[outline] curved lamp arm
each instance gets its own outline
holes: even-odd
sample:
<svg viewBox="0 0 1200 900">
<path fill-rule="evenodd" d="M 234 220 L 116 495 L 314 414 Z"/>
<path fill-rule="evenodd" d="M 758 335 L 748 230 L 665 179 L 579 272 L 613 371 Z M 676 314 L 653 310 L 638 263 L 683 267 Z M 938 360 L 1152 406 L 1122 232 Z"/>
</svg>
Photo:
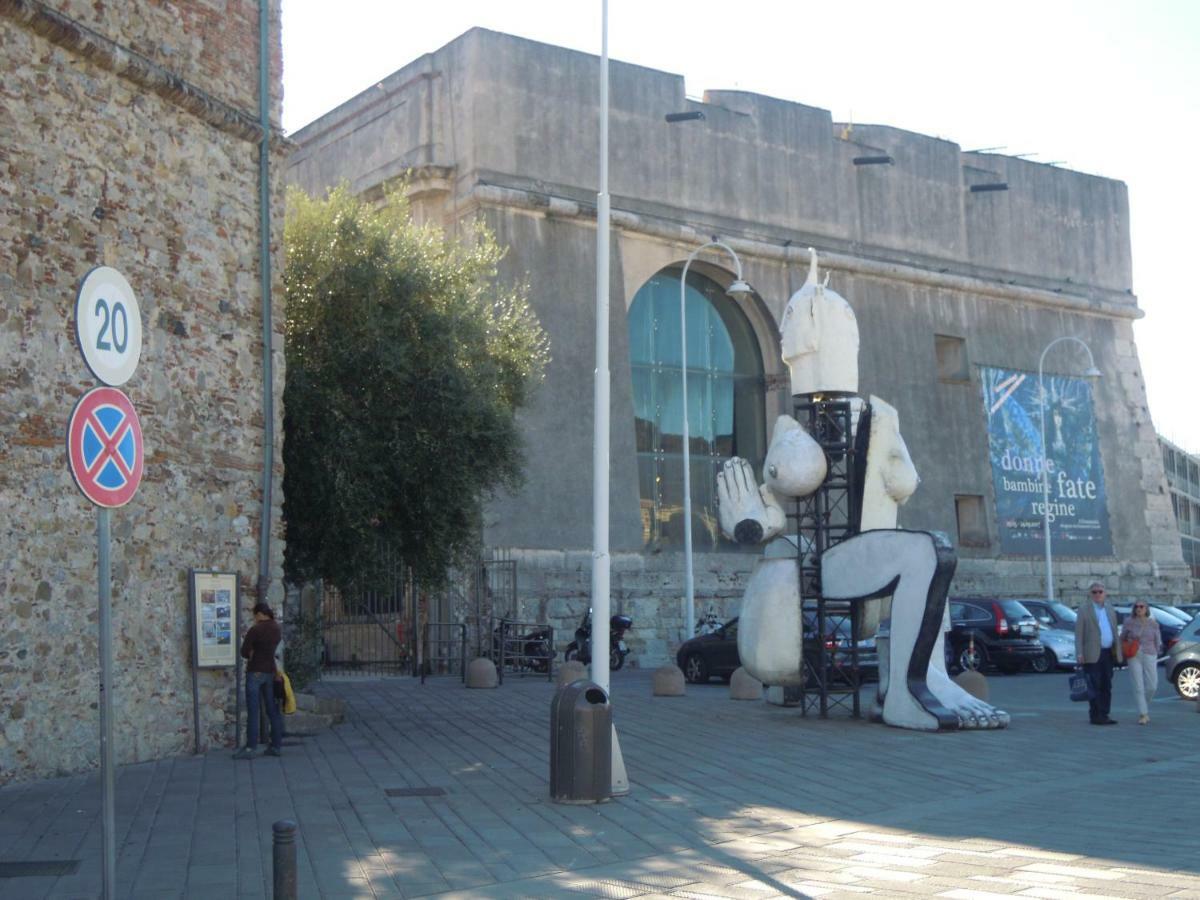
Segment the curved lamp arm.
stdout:
<svg viewBox="0 0 1200 900">
<path fill-rule="evenodd" d="M 733 296 L 749 294 L 751 290 L 743 279 L 742 264 L 736 252 L 723 241 L 713 240 L 693 250 L 686 260 L 680 278 L 681 367 L 682 381 L 682 415 L 684 526 L 685 582 L 686 611 L 684 641 L 693 637 L 695 626 L 693 560 L 692 547 L 690 472 L 690 436 L 688 420 L 686 299 L 686 277 L 691 264 L 698 254 L 710 248 L 720 247 L 733 259 L 736 271 L 736 279 L 726 292 Z"/>
<path fill-rule="evenodd" d="M 1076 336 L 1062 336 L 1051 341 L 1044 349 L 1039 359 L 1038 372 L 1040 428 L 1042 451 L 1043 514 L 1044 549 L 1046 564 L 1046 598 L 1048 602 L 1053 602 L 1052 552 L 1050 526 L 1049 499 L 1049 476 L 1048 472 L 1049 456 L 1046 442 L 1045 421 L 1045 411 L 1047 400 L 1044 385 L 1044 361 L 1049 351 L 1058 344 L 1064 342 L 1074 342 L 1083 348 L 1087 355 L 1089 367 L 1084 374 L 1088 378 L 1097 377 L 1101 374 L 1094 364 L 1094 359 L 1089 346 Z"/>
</svg>

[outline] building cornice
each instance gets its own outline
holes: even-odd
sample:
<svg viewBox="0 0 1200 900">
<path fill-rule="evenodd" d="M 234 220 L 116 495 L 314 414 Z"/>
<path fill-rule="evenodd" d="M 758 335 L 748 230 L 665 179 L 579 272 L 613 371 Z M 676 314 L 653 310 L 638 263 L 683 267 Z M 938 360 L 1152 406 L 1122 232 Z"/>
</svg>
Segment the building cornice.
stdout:
<svg viewBox="0 0 1200 900">
<path fill-rule="evenodd" d="M 871 278 L 1012 301 L 1110 319 L 1137 320 L 1144 316 L 1132 294 L 1129 303 L 1117 303 L 1078 291 L 1052 290 L 945 271 L 937 271 L 907 262 L 888 261 L 822 248 L 820 258 L 823 267 Z M 485 207 L 518 209 L 554 218 L 596 221 L 595 205 L 550 194 L 478 182 L 458 202 L 457 210 L 460 214 Z M 619 209 L 615 205 L 611 211 L 611 223 L 614 228 L 688 246 L 709 241 L 712 231 L 650 214 Z M 720 237 L 743 257 L 807 266 L 809 259 L 807 248 L 746 237 L 737 237 L 723 230 Z"/>
</svg>

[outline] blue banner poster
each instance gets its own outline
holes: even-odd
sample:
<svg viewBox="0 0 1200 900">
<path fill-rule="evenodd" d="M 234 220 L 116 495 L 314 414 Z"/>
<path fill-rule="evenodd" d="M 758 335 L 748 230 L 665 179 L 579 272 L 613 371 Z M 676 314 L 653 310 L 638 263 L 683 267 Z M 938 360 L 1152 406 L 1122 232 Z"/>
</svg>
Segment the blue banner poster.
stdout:
<svg viewBox="0 0 1200 900">
<path fill-rule="evenodd" d="M 1044 554 L 1043 516 L 1048 507 L 1053 554 L 1071 557 L 1103 557 L 1113 555 L 1104 479 L 1090 383 L 1086 379 L 1055 375 L 1044 375 L 1046 453 L 1042 447 L 1040 394 L 1037 374 L 998 368 L 981 367 L 1001 552 L 1006 554 L 1040 556 Z M 1043 500 L 1043 471 L 1049 479 L 1049 507 Z"/>
</svg>

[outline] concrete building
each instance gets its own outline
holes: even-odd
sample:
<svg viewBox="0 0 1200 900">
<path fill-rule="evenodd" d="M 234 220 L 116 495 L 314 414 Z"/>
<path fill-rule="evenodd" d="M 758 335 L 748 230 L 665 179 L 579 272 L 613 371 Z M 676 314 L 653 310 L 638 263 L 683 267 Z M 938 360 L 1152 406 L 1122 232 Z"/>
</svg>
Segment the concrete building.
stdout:
<svg viewBox="0 0 1200 900">
<path fill-rule="evenodd" d="M 123 389 L 140 416 L 145 446 L 143 481 L 131 503 L 111 512 L 114 742 L 117 763 L 148 760 L 233 742 L 234 670 L 208 668 L 198 674 L 199 735 L 195 731 L 187 570 L 192 567 L 235 573 L 242 581 L 244 603 L 252 603 L 263 566 L 272 582 L 267 598 L 281 601 L 280 479 L 282 352 L 276 352 L 272 420 L 265 415 L 261 274 L 266 261 L 280 274 L 283 207 L 280 174 L 286 142 L 277 139 L 268 209 L 274 230 L 267 258 L 260 255 L 259 148 L 259 23 L 269 24 L 270 116 L 277 133 L 281 109 L 279 0 L 158 3 L 0 0 L 0 355 L 5 359 L 0 419 L 0 506 L 5 512 L 0 551 L 0 781 L 81 771 L 99 763 L 97 519 L 67 470 L 64 434 L 75 402 L 96 384 L 75 343 L 74 311 L 79 282 L 96 265 L 115 267 L 131 283 L 144 327 L 140 364 Z M 272 349 L 281 350 L 282 290 L 270 290 Z M 263 511 L 264 444 L 269 435 L 274 451 L 270 507 Z"/>
<path fill-rule="evenodd" d="M 1184 562 L 1189 567 L 1193 583 L 1194 596 L 1200 596 L 1200 457 L 1188 453 L 1164 438 L 1160 437 L 1164 468 L 1179 532 Z"/>
<path fill-rule="evenodd" d="M 712 483 L 717 464 L 734 453 L 761 464 L 771 425 L 792 404 L 779 351 L 778 317 L 807 272 L 809 246 L 816 247 L 837 291 L 855 308 L 862 338 L 861 390 L 892 402 L 923 483 L 900 515 L 903 527 L 947 531 L 961 548 L 955 594 L 1042 594 L 1044 567 L 1035 518 L 997 514 L 1000 457 L 989 446 L 988 386 L 1034 385 L 1042 352 L 1053 338 L 1076 335 L 1090 347 L 1104 376 L 1089 390 L 1061 377 L 1051 392 L 1077 414 L 1079 433 L 1065 433 L 1066 445 L 1087 442 L 1094 472 L 1074 487 L 1094 495 L 1082 542 L 1057 544 L 1056 589 L 1074 602 L 1091 578 L 1105 578 L 1116 593 L 1181 594 L 1186 580 L 1131 325 L 1142 314 L 1132 289 L 1127 194 L 1120 182 L 999 155 L 965 152 L 952 142 L 885 126 L 835 123 L 825 110 L 738 91 L 709 90 L 701 101 L 688 99 L 679 75 L 616 62 L 611 67 L 610 189 L 613 213 L 611 295 L 613 609 L 634 616 L 633 656 L 646 666 L 667 659 L 681 636 L 682 610 L 679 274 L 690 252 L 717 235 L 737 250 L 757 296 L 740 307 L 722 294 L 734 277 L 728 257 L 705 253 L 688 274 L 688 335 L 698 613 L 733 614 L 755 554 L 732 547 L 716 534 Z M 594 56 L 477 29 L 422 57 L 298 131 L 288 179 L 315 194 L 342 180 L 364 194 L 403 181 L 418 217 L 457 234 L 465 222 L 482 218 L 509 250 L 500 276 L 530 282 L 532 302 L 551 339 L 554 360 L 536 403 L 523 417 L 529 452 L 528 486 L 492 505 L 483 540 L 517 556 L 529 615 L 571 628 L 587 606 L 591 560 L 591 458 L 599 60 Z M 1045 372 L 1068 377 L 1088 367 L 1080 348 L 1062 345 L 1047 356 Z M 1064 439 L 1057 405 L 1047 441 Z M 1036 475 L 1014 482 L 1038 501 Z M 666 113 L 694 113 L 690 120 L 668 123 Z"/>
</svg>

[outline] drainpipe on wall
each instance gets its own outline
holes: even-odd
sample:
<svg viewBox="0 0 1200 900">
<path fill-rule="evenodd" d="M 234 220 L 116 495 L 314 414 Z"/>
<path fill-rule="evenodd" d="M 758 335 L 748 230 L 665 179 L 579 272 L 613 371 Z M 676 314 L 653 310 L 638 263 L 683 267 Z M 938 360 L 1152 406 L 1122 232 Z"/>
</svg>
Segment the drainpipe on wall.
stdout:
<svg viewBox="0 0 1200 900">
<path fill-rule="evenodd" d="M 259 259 L 262 318 L 263 419 L 264 423 L 262 490 L 262 511 L 260 522 L 259 570 L 257 588 L 258 600 L 266 602 L 270 584 L 270 563 L 273 469 L 274 422 L 273 397 L 271 272 L 270 249 L 270 173 L 269 160 L 271 131 L 269 81 L 270 65 L 269 42 L 269 0 L 259 0 L 259 116 L 261 128 L 259 166 L 260 237 Z"/>
</svg>

